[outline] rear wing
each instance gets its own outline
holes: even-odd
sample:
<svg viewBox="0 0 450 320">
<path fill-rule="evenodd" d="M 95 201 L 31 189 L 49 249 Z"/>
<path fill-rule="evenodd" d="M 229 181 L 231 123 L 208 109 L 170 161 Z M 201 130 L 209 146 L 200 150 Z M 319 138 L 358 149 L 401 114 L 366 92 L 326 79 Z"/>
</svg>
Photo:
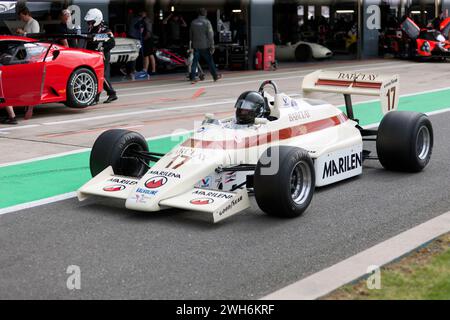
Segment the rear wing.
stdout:
<svg viewBox="0 0 450 320">
<path fill-rule="evenodd" d="M 383 75 L 372 73 L 368 73 L 337 71 L 331 71 L 319 70 L 308 75 L 304 78 L 302 86 L 303 94 L 305 97 L 314 92 L 323 92 L 344 94 L 348 117 L 353 119 L 353 113 L 351 101 L 351 95 L 358 95 L 375 96 L 380 98 L 382 114 L 384 114 L 397 109 L 399 98 L 399 75 Z"/>
</svg>

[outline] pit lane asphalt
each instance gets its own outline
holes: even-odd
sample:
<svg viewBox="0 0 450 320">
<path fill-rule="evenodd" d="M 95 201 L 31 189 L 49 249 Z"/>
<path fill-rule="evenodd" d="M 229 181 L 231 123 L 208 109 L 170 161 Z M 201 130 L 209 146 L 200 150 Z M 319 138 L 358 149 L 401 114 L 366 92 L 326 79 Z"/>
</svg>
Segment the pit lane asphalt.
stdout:
<svg viewBox="0 0 450 320">
<path fill-rule="evenodd" d="M 90 148 L 95 140 L 102 131 L 112 128 L 125 128 L 139 132 L 146 137 L 172 133 L 176 129 L 192 130 L 195 121 L 200 122 L 206 113 L 214 112 L 217 117 L 222 118 L 232 114 L 235 101 L 244 90 L 257 90 L 262 80 L 271 79 L 276 81 L 281 91 L 291 94 L 299 94 L 303 76 L 320 68 L 347 71 L 359 71 L 379 73 L 399 73 L 401 81 L 400 95 L 409 94 L 448 87 L 447 78 L 450 71 L 450 63 L 420 63 L 408 61 L 375 59 L 377 60 L 338 61 L 330 61 L 301 64 L 289 64 L 289 68 L 280 69 L 274 72 L 251 71 L 247 72 L 227 73 L 221 81 L 214 83 L 210 80 L 193 85 L 182 79 L 184 75 L 178 75 L 179 79 L 175 79 L 173 74 L 170 79 L 161 76 L 159 80 L 152 80 L 148 82 L 141 82 L 114 84 L 119 96 L 119 100 L 109 105 L 101 104 L 83 109 L 71 109 L 59 104 L 36 106 L 32 120 L 25 121 L 19 118 L 19 126 L 0 125 L 0 143 L 2 151 L 0 155 L 0 164 L 23 160 L 65 152 L 69 152 L 82 148 Z M 321 94 L 320 98 L 338 105 L 344 104 L 342 96 L 331 94 Z M 354 102 L 370 100 L 375 97 L 353 96 Z"/>
<path fill-rule="evenodd" d="M 82 203 L 72 199 L 15 213 L 6 214 L 0 217 L 0 299 L 63 299 L 124 299 L 128 298 L 147 299 L 250 299 L 259 298 L 286 285 L 325 268 L 410 228 L 448 211 L 450 207 L 450 181 L 448 137 L 450 133 L 450 112 L 431 116 L 435 133 L 435 146 L 431 162 L 426 170 L 416 175 L 384 171 L 376 161 L 366 161 L 363 176 L 317 190 L 311 207 L 299 218 L 287 220 L 268 217 L 258 209 L 253 199 L 253 207 L 221 223 L 214 225 L 189 217 L 181 210 L 147 214 L 134 212 L 109 204 L 105 200 Z M 81 269 L 81 290 L 70 291 L 66 287 L 68 265 L 78 265 Z"/>
</svg>

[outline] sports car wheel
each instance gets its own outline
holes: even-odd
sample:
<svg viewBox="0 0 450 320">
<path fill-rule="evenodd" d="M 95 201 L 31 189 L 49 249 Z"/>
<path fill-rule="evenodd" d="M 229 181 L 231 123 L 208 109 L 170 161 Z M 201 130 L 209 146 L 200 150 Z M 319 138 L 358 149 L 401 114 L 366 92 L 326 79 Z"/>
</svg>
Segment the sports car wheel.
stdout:
<svg viewBox="0 0 450 320">
<path fill-rule="evenodd" d="M 312 59 L 312 52 L 311 48 L 307 45 L 301 44 L 295 49 L 295 55 L 296 61 L 304 62 L 309 60 Z"/>
<path fill-rule="evenodd" d="M 70 77 L 67 86 L 67 97 L 66 106 L 73 108 L 83 108 L 87 107 L 92 104 L 95 100 L 97 94 L 98 88 L 98 84 L 97 79 L 95 75 L 91 70 L 85 68 L 81 68 L 74 71 Z"/>
<path fill-rule="evenodd" d="M 133 154 L 137 151 L 148 151 L 148 145 L 144 137 L 138 133 L 121 129 L 114 129 L 103 132 L 97 139 L 92 149 L 90 157 L 90 170 L 93 177 L 109 166 L 112 166 L 115 174 L 132 177 L 142 177 L 148 169 L 148 162 L 136 158 Z"/>
<path fill-rule="evenodd" d="M 313 163 L 308 153 L 304 150 L 299 148 L 286 146 L 280 146 L 278 147 L 269 147 L 261 156 L 257 164 L 254 176 L 254 187 L 255 197 L 259 207 L 265 212 L 270 215 L 290 218 L 299 216 L 308 208 L 313 196 L 315 185 L 315 173 Z"/>
<path fill-rule="evenodd" d="M 412 172 L 417 172 L 422 170 L 429 163 L 432 152 L 433 144 L 433 131 L 431 123 L 429 119 L 425 114 L 406 111 L 397 111 L 386 114 L 379 125 L 376 146 L 379 160 L 383 167 L 389 170 L 394 170 Z"/>
</svg>

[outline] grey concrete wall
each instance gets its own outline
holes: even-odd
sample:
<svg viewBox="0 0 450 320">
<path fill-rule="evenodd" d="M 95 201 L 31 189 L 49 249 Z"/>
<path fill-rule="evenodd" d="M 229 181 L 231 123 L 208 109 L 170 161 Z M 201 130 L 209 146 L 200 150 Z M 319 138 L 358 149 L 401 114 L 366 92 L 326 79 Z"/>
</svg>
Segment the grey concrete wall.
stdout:
<svg viewBox="0 0 450 320">
<path fill-rule="evenodd" d="M 362 11 L 362 24 L 361 28 L 362 32 L 362 39 L 361 44 L 362 46 L 361 57 L 370 57 L 377 56 L 378 54 L 379 31 L 381 22 L 380 0 L 363 0 Z"/>
<path fill-rule="evenodd" d="M 450 17 L 450 0 L 442 0 L 442 6 L 441 4 L 442 10 L 443 11 L 448 10 L 449 15 Z"/>
<path fill-rule="evenodd" d="M 273 43 L 273 8 L 274 0 L 251 0 L 249 4 L 249 65 L 250 69 L 254 69 L 254 63 L 255 55 L 258 46 Z"/>
</svg>

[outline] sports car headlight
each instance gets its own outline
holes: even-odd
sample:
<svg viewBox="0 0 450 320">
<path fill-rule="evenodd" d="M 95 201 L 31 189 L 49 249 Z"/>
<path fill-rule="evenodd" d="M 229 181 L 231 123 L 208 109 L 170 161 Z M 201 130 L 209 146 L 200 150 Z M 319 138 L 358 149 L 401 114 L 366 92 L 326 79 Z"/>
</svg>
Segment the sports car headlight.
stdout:
<svg viewBox="0 0 450 320">
<path fill-rule="evenodd" d="M 136 46 L 139 51 L 142 47 L 141 42 L 139 41 L 135 41 Z"/>
</svg>

